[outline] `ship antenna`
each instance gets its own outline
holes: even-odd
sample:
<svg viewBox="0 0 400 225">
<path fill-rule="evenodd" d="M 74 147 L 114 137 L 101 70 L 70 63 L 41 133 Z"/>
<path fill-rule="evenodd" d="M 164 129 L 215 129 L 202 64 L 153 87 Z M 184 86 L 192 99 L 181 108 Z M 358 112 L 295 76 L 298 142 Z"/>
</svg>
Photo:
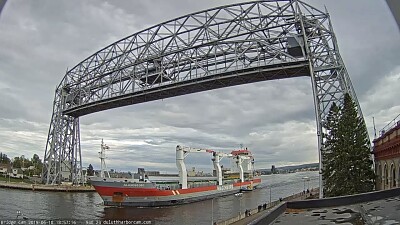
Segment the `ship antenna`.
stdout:
<svg viewBox="0 0 400 225">
<path fill-rule="evenodd" d="M 105 150 L 110 148 L 105 144 L 104 143 L 102 138 L 101 147 L 101 152 L 99 152 L 99 157 L 101 161 L 101 175 L 99 175 L 103 178 L 105 178 L 106 173 L 107 174 L 109 179 L 110 177 L 110 175 L 105 162 L 106 157 L 105 154 Z"/>
</svg>

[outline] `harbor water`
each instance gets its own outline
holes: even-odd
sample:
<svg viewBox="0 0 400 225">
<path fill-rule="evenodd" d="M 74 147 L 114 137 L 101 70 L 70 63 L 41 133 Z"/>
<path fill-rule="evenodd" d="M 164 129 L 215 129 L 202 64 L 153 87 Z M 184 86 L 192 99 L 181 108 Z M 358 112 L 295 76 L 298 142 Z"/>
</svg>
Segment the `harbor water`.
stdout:
<svg viewBox="0 0 400 225">
<path fill-rule="evenodd" d="M 236 216 L 247 209 L 252 209 L 261 204 L 268 203 L 304 190 L 318 187 L 318 172 L 311 171 L 284 174 L 278 174 L 262 176 L 262 183 L 259 188 L 254 191 L 245 193 L 240 197 L 234 195 L 188 204 L 169 207 L 149 208 L 130 208 L 108 207 L 102 205 L 102 200 L 96 192 L 82 193 L 48 192 L 41 192 L 0 188 L 0 219 L 15 219 L 18 215 L 19 210 L 25 218 L 26 217 L 31 220 L 60 220 L 64 219 L 91 220 L 127 220 L 150 221 L 154 224 L 211 224 L 211 221 L 222 221 Z"/>
</svg>

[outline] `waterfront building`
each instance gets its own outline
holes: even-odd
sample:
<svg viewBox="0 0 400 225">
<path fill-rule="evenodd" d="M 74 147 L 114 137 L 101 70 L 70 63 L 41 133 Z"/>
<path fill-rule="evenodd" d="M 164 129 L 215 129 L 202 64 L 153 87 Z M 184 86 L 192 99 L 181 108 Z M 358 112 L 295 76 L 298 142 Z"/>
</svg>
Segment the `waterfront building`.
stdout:
<svg viewBox="0 0 400 225">
<path fill-rule="evenodd" d="M 277 170 L 275 166 L 276 165 L 272 165 L 271 170 L 272 175 L 273 174 L 277 173 Z"/>
<path fill-rule="evenodd" d="M 23 178 L 23 172 L 21 168 L 12 168 L 9 170 L 9 174 L 8 175 L 13 178 Z"/>
<path fill-rule="evenodd" d="M 8 164 L 5 164 L 1 163 L 0 166 L 0 173 L 3 174 L 7 174 L 7 171 L 12 167 Z"/>
<path fill-rule="evenodd" d="M 223 167 L 223 165 L 221 165 L 222 176 L 223 175 L 229 173 L 230 170 L 231 172 L 231 169 L 227 167 Z M 217 171 L 214 169 L 213 168 L 212 176 L 216 176 L 215 177 L 217 176 Z"/>
<path fill-rule="evenodd" d="M 114 173 L 110 173 L 110 177 L 113 178 L 122 178 L 131 179 L 132 177 L 132 173 L 128 172 L 118 172 L 114 171 Z"/>
<path fill-rule="evenodd" d="M 160 174 L 160 172 L 158 171 L 145 171 L 146 175 L 151 176 L 159 176 Z"/>
<path fill-rule="evenodd" d="M 188 171 L 187 172 L 187 176 L 192 177 L 196 176 L 196 172 L 195 167 L 192 167 L 192 170 Z"/>
<path fill-rule="evenodd" d="M 377 177 L 376 180 L 376 190 L 383 190 L 390 189 L 396 187 L 400 187 L 399 183 L 400 167 L 400 114 L 379 132 L 379 137 L 375 138 L 373 142 L 374 146 L 373 148 L 373 152 L 375 160 L 375 168 Z"/>
</svg>

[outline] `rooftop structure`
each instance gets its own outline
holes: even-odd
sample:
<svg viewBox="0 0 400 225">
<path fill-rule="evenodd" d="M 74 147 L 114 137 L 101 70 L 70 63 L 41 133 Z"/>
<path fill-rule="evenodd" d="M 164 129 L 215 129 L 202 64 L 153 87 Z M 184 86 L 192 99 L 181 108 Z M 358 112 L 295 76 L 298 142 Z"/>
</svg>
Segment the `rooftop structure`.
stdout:
<svg viewBox="0 0 400 225">
<path fill-rule="evenodd" d="M 278 206 L 274 208 L 263 216 L 256 219 L 247 224 L 259 225 L 272 224 L 276 225 L 303 224 L 317 225 L 328 224 L 400 224 L 400 218 L 399 207 L 400 201 L 400 188 L 394 188 L 394 189 L 347 196 L 321 199 L 317 199 L 283 202 Z"/>
</svg>

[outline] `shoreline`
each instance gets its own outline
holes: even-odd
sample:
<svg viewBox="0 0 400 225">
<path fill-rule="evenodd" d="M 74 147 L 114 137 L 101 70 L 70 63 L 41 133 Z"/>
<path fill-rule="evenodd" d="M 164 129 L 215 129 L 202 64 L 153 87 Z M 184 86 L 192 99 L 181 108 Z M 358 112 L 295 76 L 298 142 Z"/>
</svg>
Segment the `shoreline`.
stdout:
<svg viewBox="0 0 400 225">
<path fill-rule="evenodd" d="M 34 184 L 29 183 L 5 182 L 0 182 L 0 188 L 15 189 L 23 190 L 38 191 L 42 191 L 63 192 L 95 192 L 95 189 L 91 186 L 81 186 L 61 185 L 54 185 Z"/>
</svg>

